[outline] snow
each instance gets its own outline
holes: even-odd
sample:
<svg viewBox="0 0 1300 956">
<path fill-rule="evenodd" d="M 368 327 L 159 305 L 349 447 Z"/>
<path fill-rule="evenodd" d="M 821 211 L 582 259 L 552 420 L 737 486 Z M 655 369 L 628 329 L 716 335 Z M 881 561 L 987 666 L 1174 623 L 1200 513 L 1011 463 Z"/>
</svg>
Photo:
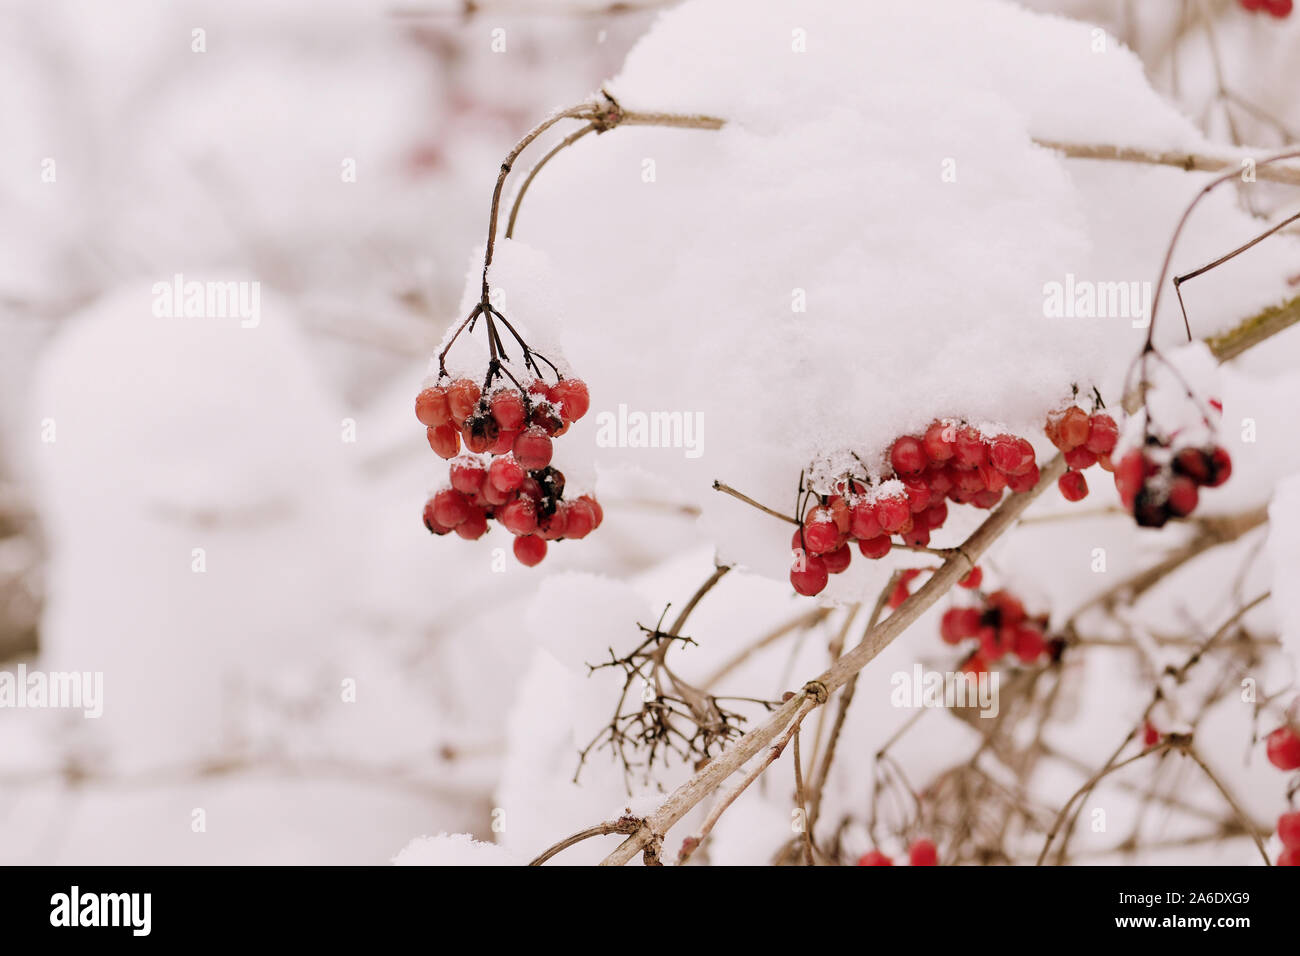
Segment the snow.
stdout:
<svg viewBox="0 0 1300 956">
<path fill-rule="evenodd" d="M 519 863 L 508 851 L 497 845 L 476 840 L 468 833 L 449 834 L 444 832 L 432 837 L 426 836 L 415 839 L 399 852 L 392 862 L 399 866 L 511 866 Z"/>
</svg>

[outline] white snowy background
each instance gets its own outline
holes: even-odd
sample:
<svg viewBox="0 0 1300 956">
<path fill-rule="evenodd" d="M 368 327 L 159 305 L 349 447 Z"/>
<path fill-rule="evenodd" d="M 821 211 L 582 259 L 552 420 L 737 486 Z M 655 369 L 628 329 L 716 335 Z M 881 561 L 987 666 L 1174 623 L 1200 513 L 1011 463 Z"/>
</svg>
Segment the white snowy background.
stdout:
<svg viewBox="0 0 1300 956">
<path fill-rule="evenodd" d="M 573 784 L 578 751 L 608 720 L 618 688 L 612 674 L 586 668 L 686 601 L 719 559 L 740 564 L 696 608 L 675 667 L 701 680 L 774 627 L 817 606 L 789 590 L 788 527 L 710 488 L 715 478 L 788 511 L 800 470 L 821 455 L 881 455 L 894 437 L 949 416 L 1023 433 L 1047 460 L 1042 418 L 1077 382 L 1116 405 L 1143 334 L 1126 319 L 1045 319 L 1042 286 L 1065 278 L 1154 282 L 1177 216 L 1210 176 L 1170 167 L 1065 159 L 1034 140 L 1263 157 L 1300 131 L 1300 16 L 1282 21 L 1209 2 L 1212 30 L 1186 26 L 1200 5 L 1171 0 L 929 0 L 925 3 L 699 0 L 612 12 L 595 0 L 413 4 L 55 1 L 0 11 L 0 666 L 104 672 L 105 716 L 0 709 L 0 863 L 518 863 L 580 828 L 652 807 L 691 770 L 676 763 L 627 792 L 621 770 L 597 753 Z M 605 504 L 605 524 L 585 541 L 559 543 L 538 569 L 494 561 L 502 530 L 474 543 L 428 536 L 418 517 L 427 492 L 445 477 L 410 409 L 436 345 L 476 292 L 491 189 L 505 151 L 550 110 L 580 102 L 603 85 L 626 109 L 711 114 L 728 120 L 722 131 L 627 128 L 587 137 L 556 157 L 528 191 L 515 239 L 499 244 L 491 282 L 522 331 L 552 344 L 592 391 L 592 413 L 557 442 L 557 465 Z M 1300 332 L 1292 330 L 1202 379 L 1224 406 L 1222 441 L 1235 459 L 1232 481 L 1204 494 L 1198 515 L 1234 515 L 1268 504 L 1272 523 L 1178 572 L 1131 610 L 1132 630 L 1205 639 L 1248 597 L 1274 590 L 1242 623 L 1276 643 L 1251 672 L 1264 697 L 1288 691 L 1300 662 L 1300 446 L 1291 435 L 1300 388 Z M 1143 532 L 1122 516 L 1092 513 L 1119 500 L 1097 469 L 1088 500 L 1071 506 L 1050 490 L 1012 532 L 983 567 L 1055 621 L 1189 537 L 1186 527 Z M 1148 641 L 1070 659 L 1068 704 L 1046 728 L 1052 747 L 1095 769 L 1127 734 L 1151 697 L 1153 672 L 1187 652 Z M 863 673 L 827 793 L 826 819 L 862 819 L 871 793 L 872 755 L 913 713 L 890 706 L 891 673 L 956 661 L 937 639 L 941 601 Z M 1184 287 L 1194 334 L 1207 337 L 1296 294 L 1300 245 L 1285 233 Z M 1284 807 L 1286 778 L 1265 762 L 1254 708 L 1229 695 L 1197 727 L 1200 749 L 1264 833 Z M 1300 189 L 1220 189 L 1200 206 L 1173 258 L 1176 271 L 1203 265 L 1297 208 Z M 707 845 L 710 863 L 765 863 L 790 837 L 790 754 L 724 816 Z M 773 699 L 824 669 L 831 631 L 819 628 L 750 657 L 719 684 L 721 692 Z M 702 415 L 702 452 L 597 446 L 595 415 L 618 406 Z M 260 282 L 261 319 L 154 317 L 153 285 L 186 279 Z M 969 725 L 935 712 L 894 751 L 917 786 L 969 758 L 979 740 Z M 1110 832 L 1078 831 L 1073 846 L 1085 862 L 1255 863 L 1259 854 L 1240 836 L 1121 856 Z M 914 556 L 855 564 L 827 590 L 827 602 L 873 600 L 894 567 L 928 564 Z M 1030 780 L 1034 800 L 1053 813 L 1087 775 L 1058 762 Z M 1116 822 L 1137 818 L 1144 777 L 1098 796 Z M 1173 297 L 1162 303 L 1158 344 L 1176 352 L 1183 332 Z M 1153 840 L 1185 835 L 1190 824 L 1157 807 L 1148 823 Z M 955 544 L 983 517 L 957 508 L 936 544 Z M 556 862 L 597 862 L 617 836 L 568 849 Z M 1184 800 L 1221 813 L 1214 791 L 1188 773 Z M 871 844 L 860 827 L 845 838 L 855 857 Z M 482 338 L 455 354 L 470 367 Z"/>
</svg>

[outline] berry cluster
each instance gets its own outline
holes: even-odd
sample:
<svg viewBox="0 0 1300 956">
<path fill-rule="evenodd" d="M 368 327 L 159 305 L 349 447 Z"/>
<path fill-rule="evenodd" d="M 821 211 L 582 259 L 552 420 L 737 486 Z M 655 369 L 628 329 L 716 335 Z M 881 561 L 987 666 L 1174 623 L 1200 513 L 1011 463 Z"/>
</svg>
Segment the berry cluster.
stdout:
<svg viewBox="0 0 1300 956">
<path fill-rule="evenodd" d="M 1005 491 L 1024 492 L 1034 487 L 1040 477 L 1033 447 L 1027 440 L 1010 434 L 987 436 L 971 425 L 937 420 L 920 436 L 903 436 L 894 442 L 888 454 L 888 467 L 878 483 L 860 476 L 846 476 L 838 481 L 836 494 L 818 496 L 818 503 L 804 513 L 792 541 L 795 558 L 789 577 L 797 593 L 812 596 L 824 589 L 829 575 L 844 571 L 851 562 L 850 542 L 855 540 L 862 555 L 869 559 L 880 559 L 890 552 L 896 536 L 904 547 L 928 547 L 931 534 L 947 521 L 949 502 L 990 509 L 1000 502 Z"/>
<path fill-rule="evenodd" d="M 552 441 L 586 413 L 590 405 L 587 386 L 579 379 L 561 378 L 550 386 L 538 378 L 522 388 L 502 387 L 485 391 L 468 378 L 424 388 L 415 399 L 416 416 L 427 428 L 429 444 L 440 457 L 450 459 L 450 486 L 437 491 L 424 505 L 423 522 L 430 532 L 441 535 L 454 531 L 461 537 L 473 541 L 488 531 L 488 521 L 495 518 L 515 537 L 513 552 L 523 565 L 534 566 L 545 558 L 548 540 L 584 537 L 601 524 L 604 512 L 591 495 L 565 500 L 565 476 L 551 465 Z M 462 440 L 467 453 L 459 454 Z"/>
<path fill-rule="evenodd" d="M 976 592 L 980 603 L 974 605 L 954 606 L 944 612 L 940 625 L 940 636 L 945 643 L 957 646 L 970 639 L 978 642 L 962 669 L 978 675 L 1009 656 L 1013 656 L 1026 665 L 1031 665 L 1056 652 L 1059 644 L 1048 641 L 1046 636 L 1047 616 L 1029 617 L 1020 599 L 1005 589 L 987 593 L 978 590 L 982 575 L 977 567 L 960 584 Z"/>
<path fill-rule="evenodd" d="M 1276 832 L 1283 845 L 1283 849 L 1279 855 L 1276 862 L 1278 866 L 1300 866 L 1300 811 L 1291 811 L 1280 815 L 1277 822 Z"/>
<path fill-rule="evenodd" d="M 916 866 L 938 866 L 938 849 L 932 840 L 921 838 L 912 843 L 908 849 L 909 865 Z M 857 866 L 893 866 L 893 859 L 879 850 L 873 849 L 862 855 L 857 862 Z"/>
<path fill-rule="evenodd" d="M 1266 12 L 1276 18 L 1282 19 L 1287 17 L 1292 13 L 1294 5 L 1293 0 L 1239 0 L 1240 7 L 1249 12 Z"/>
<path fill-rule="evenodd" d="M 1077 405 L 1049 414 L 1045 427 L 1045 432 L 1050 441 L 1062 452 L 1069 470 L 1058 479 L 1058 489 L 1067 501 L 1076 502 L 1087 496 L 1089 489 L 1083 471 L 1094 465 L 1100 465 L 1106 472 L 1115 470 L 1110 457 L 1119 439 L 1118 426 L 1108 413 L 1097 411 L 1090 414 Z"/>
<path fill-rule="evenodd" d="M 1149 437 L 1144 447 L 1127 452 L 1114 469 L 1114 480 L 1124 506 L 1133 516 L 1139 526 L 1160 528 L 1171 518 L 1189 517 L 1199 503 L 1199 487 L 1217 487 L 1227 481 L 1232 472 L 1232 463 L 1228 452 L 1220 446 L 1174 448 L 1154 437 Z"/>
</svg>

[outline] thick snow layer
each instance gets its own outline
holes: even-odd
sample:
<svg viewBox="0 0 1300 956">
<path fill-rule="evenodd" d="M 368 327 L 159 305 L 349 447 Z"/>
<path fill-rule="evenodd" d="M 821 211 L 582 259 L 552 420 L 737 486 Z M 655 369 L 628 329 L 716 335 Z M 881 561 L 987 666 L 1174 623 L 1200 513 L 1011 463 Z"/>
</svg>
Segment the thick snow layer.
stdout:
<svg viewBox="0 0 1300 956">
<path fill-rule="evenodd" d="M 448 834 L 444 832 L 434 836 L 419 837 L 412 841 L 395 856 L 392 863 L 399 866 L 504 866 L 517 865 L 518 861 L 505 849 L 495 844 L 477 841 L 468 833 Z"/>
</svg>

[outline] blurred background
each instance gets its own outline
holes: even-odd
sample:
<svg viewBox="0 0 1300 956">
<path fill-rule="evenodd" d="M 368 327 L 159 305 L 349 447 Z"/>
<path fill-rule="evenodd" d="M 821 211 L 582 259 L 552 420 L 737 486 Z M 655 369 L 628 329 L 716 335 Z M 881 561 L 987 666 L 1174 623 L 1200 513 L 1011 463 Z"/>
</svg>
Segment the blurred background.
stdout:
<svg viewBox="0 0 1300 956">
<path fill-rule="evenodd" d="M 0 863 L 384 863 L 416 835 L 454 829 L 489 837 L 511 687 L 524 666 L 510 651 L 509 605 L 525 606 L 535 583 L 519 568 L 491 576 L 452 549 L 433 549 L 416 516 L 433 473 L 410 406 L 431 352 L 453 317 L 486 227 L 489 194 L 505 151 L 547 112 L 595 92 L 665 4 L 647 0 L 413 0 L 409 2 L 18 2 L 0 7 L 0 664 L 105 671 L 105 717 L 37 709 L 0 710 Z M 1298 33 L 1244 14 L 1234 0 L 1035 0 L 1028 6 L 1098 23 L 1138 52 L 1153 83 L 1216 140 L 1274 148 L 1295 141 L 1300 122 Z M 696 543 L 690 514 L 661 489 L 625 477 L 602 485 L 602 498 L 621 519 L 581 548 L 558 554 L 553 567 L 635 574 Z M 260 282 L 260 317 L 255 333 L 222 318 L 144 327 L 135 318 L 178 273 L 193 281 Z"/>
</svg>

